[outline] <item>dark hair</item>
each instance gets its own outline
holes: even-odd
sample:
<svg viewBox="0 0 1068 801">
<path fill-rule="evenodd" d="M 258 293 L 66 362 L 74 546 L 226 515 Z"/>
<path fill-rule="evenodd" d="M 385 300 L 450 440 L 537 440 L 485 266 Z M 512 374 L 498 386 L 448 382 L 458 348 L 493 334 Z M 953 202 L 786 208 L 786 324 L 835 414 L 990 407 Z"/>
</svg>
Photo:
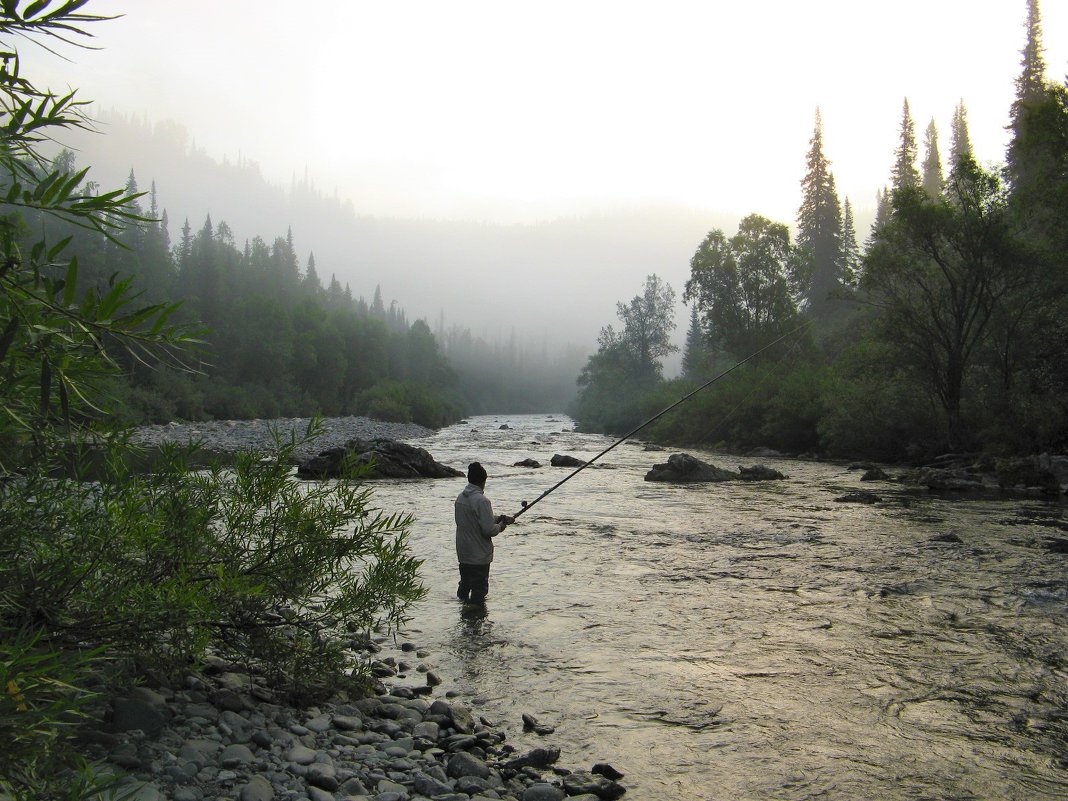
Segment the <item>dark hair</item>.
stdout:
<svg viewBox="0 0 1068 801">
<path fill-rule="evenodd" d="M 487 479 L 487 473 L 483 466 L 478 462 L 474 462 L 469 465 L 467 476 L 469 482 L 473 484 L 480 485 L 484 483 Z"/>
</svg>

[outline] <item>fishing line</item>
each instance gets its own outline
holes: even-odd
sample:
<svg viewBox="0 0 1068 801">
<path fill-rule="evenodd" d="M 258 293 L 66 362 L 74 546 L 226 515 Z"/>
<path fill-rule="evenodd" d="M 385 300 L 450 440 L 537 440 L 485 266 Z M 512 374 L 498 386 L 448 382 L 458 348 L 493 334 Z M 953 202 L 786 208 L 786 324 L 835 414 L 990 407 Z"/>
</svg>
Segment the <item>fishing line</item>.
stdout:
<svg viewBox="0 0 1068 801">
<path fill-rule="evenodd" d="M 529 503 L 522 501 L 522 508 L 512 518 L 516 519 L 561 486 L 615 448 L 637 433 L 710 386 L 745 364 L 803 329 L 810 323 L 806 320 L 805 322 L 766 345 L 704 383 L 641 424 L 620 438 L 591 459 L 580 466 Z"/>
</svg>

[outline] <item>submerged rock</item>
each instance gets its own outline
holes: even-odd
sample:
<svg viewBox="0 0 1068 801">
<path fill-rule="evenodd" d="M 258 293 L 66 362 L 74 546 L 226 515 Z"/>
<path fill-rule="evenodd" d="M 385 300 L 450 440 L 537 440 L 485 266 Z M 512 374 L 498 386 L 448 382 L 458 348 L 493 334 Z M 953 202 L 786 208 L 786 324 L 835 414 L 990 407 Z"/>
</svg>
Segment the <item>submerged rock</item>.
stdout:
<svg viewBox="0 0 1068 801">
<path fill-rule="evenodd" d="M 328 449 L 300 463 L 297 472 L 298 478 L 307 479 L 340 478 L 352 467 L 367 465 L 374 466 L 365 478 L 444 478 L 459 477 L 463 475 L 460 471 L 438 462 L 425 449 L 388 439 L 379 438 L 368 440 L 358 438 L 349 441 L 344 446 Z"/>
<path fill-rule="evenodd" d="M 874 493 L 863 491 L 857 491 L 835 498 L 834 501 L 842 503 L 852 503 L 873 504 L 881 502 L 882 498 Z"/>
<path fill-rule="evenodd" d="M 539 468 L 543 465 L 535 459 L 527 458 L 520 461 L 514 463 L 513 466 L 518 467 Z"/>
<path fill-rule="evenodd" d="M 782 473 L 762 465 L 743 468 L 736 472 L 715 466 L 702 461 L 688 454 L 671 454 L 666 463 L 655 464 L 645 477 L 645 481 L 680 483 L 701 483 L 743 480 L 748 481 L 781 480 L 785 478 Z"/>
<path fill-rule="evenodd" d="M 787 477 L 778 471 L 763 465 L 755 465 L 751 467 L 739 467 L 739 476 L 741 480 L 749 481 L 783 480 Z"/>
<path fill-rule="evenodd" d="M 889 481 L 891 477 L 878 467 L 872 467 L 865 471 L 860 480 L 864 482 L 877 481 Z"/>
</svg>

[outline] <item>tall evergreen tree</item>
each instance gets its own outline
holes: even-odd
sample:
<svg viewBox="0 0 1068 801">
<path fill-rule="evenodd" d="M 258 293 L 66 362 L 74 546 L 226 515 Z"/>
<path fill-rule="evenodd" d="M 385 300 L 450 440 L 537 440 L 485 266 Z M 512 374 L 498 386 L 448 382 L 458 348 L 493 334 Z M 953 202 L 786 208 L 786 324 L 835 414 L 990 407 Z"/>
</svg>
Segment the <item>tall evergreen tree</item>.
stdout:
<svg viewBox="0 0 1068 801">
<path fill-rule="evenodd" d="M 962 158 L 969 159 L 973 156 L 967 117 L 967 110 L 962 99 L 955 110 L 952 122 L 951 135 L 950 170 L 954 170 Z"/>
<path fill-rule="evenodd" d="M 376 285 L 370 309 L 372 317 L 385 322 L 386 316 L 386 310 L 383 301 L 380 285 Z"/>
<path fill-rule="evenodd" d="M 184 281 L 188 275 L 190 259 L 192 252 L 192 244 L 193 240 L 190 223 L 187 216 L 184 221 L 181 231 L 181 237 L 177 246 L 175 254 L 175 263 L 179 278 Z"/>
<path fill-rule="evenodd" d="M 920 183 L 920 177 L 916 167 L 917 149 L 915 126 L 910 113 L 907 97 L 904 101 L 900 131 L 900 142 L 896 153 L 895 162 L 892 174 L 892 186 L 894 190 L 898 190 L 917 187 Z"/>
<path fill-rule="evenodd" d="M 1036 170 L 1040 169 L 1042 142 L 1030 134 L 1032 111 L 1046 99 L 1049 89 L 1046 79 L 1046 69 L 1043 54 L 1041 20 L 1038 0 L 1027 0 L 1028 11 L 1026 23 L 1026 41 L 1022 52 L 1021 71 L 1015 82 L 1016 94 L 1011 110 L 1009 127 L 1012 134 L 1008 148 L 1006 161 L 1011 183 L 1015 189 L 1035 178 Z"/>
<path fill-rule="evenodd" d="M 858 275 L 861 259 L 861 255 L 857 240 L 853 210 L 850 200 L 846 197 L 843 204 L 841 261 L 843 270 L 843 277 L 850 285 L 855 284 Z"/>
<path fill-rule="evenodd" d="M 692 380 L 703 378 L 708 365 L 708 351 L 705 334 L 701 324 L 700 314 L 696 303 L 691 303 L 690 320 L 684 347 L 682 363 L 682 374 L 684 378 Z"/>
<path fill-rule="evenodd" d="M 307 292 L 313 295 L 317 295 L 322 289 L 315 262 L 314 253 L 310 253 L 308 259 L 305 274 L 302 279 L 302 284 Z"/>
<path fill-rule="evenodd" d="M 923 164 L 923 178 L 922 185 L 925 191 L 933 198 L 940 197 L 944 189 L 944 177 L 937 139 L 937 129 L 933 118 L 925 131 L 925 154 Z"/>
<path fill-rule="evenodd" d="M 830 170 L 830 164 L 823 151 L 822 121 L 820 111 L 817 107 L 814 130 L 806 160 L 807 171 L 802 181 L 802 202 L 798 212 L 798 231 L 796 245 L 800 250 L 806 263 L 799 289 L 805 300 L 806 311 L 814 316 L 826 313 L 833 294 L 842 287 L 843 281 L 841 237 L 842 233 L 841 213 L 833 175 Z"/>
</svg>

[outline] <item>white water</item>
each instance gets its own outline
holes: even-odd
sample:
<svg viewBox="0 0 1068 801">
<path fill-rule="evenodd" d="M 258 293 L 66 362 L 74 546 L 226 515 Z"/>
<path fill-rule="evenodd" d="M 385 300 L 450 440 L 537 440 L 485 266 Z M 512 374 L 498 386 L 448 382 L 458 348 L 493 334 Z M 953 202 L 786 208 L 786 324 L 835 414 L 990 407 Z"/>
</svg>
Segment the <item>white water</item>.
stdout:
<svg viewBox="0 0 1068 801">
<path fill-rule="evenodd" d="M 726 468 L 761 462 L 788 474 L 788 481 L 678 486 L 643 482 L 645 471 L 668 456 L 627 442 L 543 500 L 499 538 L 486 615 L 465 617 L 457 600 L 452 503 L 465 480 L 375 482 L 376 506 L 416 514 L 411 540 L 430 590 L 404 635 L 424 648 L 446 681 L 488 719 L 505 727 L 516 746 L 558 745 L 563 766 L 582 769 L 605 760 L 624 772 L 629 798 L 732 799 L 1068 799 L 1068 560 L 1045 546 L 1060 530 L 1035 523 L 1062 513 L 1037 501 L 942 499 L 887 484 L 864 484 L 845 466 L 688 452 Z M 417 443 L 459 470 L 475 459 L 486 465 L 495 511 L 513 514 L 571 471 L 547 466 L 554 452 L 590 459 L 612 440 L 578 433 L 562 415 L 475 417 Z M 551 736 L 523 735 L 520 717 L 524 711 L 557 728 Z M 834 501 L 858 488 L 877 492 L 884 500 L 873 506 Z M 511 467 L 528 456 L 543 463 L 542 469 Z M 936 541 L 955 533 L 961 543 Z"/>
</svg>

